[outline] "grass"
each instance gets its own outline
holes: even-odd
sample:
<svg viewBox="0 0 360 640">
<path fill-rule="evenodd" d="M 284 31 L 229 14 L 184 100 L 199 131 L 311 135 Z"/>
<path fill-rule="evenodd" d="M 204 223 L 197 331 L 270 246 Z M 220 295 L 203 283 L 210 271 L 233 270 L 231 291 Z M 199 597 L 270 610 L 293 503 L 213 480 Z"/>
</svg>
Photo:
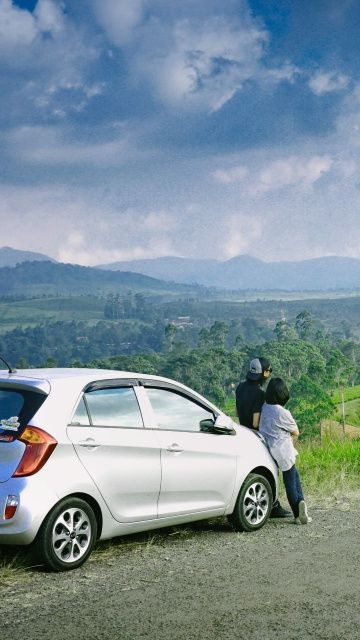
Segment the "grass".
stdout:
<svg viewBox="0 0 360 640">
<path fill-rule="evenodd" d="M 299 455 L 297 464 L 307 493 L 315 497 L 341 495 L 358 491 L 360 478 L 360 438 L 352 439 L 332 439 L 326 438 L 320 443 L 298 443 L 297 448 Z"/>
<path fill-rule="evenodd" d="M 350 400 L 344 403 L 345 423 L 355 426 L 360 426 L 360 398 Z M 338 407 L 338 415 L 337 419 L 342 423 L 342 407 L 341 403 Z"/>
<path fill-rule="evenodd" d="M 31 577 L 31 572 L 28 571 L 34 566 L 34 562 L 31 557 L 27 547 L 0 546 L 0 586 L 10 585 L 14 586 L 18 580 L 19 581 L 23 582 Z"/>
<path fill-rule="evenodd" d="M 332 399 L 335 404 L 340 404 L 342 401 L 342 395 L 343 393 L 345 403 L 346 402 L 360 398 L 360 384 L 355 386 L 346 387 L 343 389 L 336 389 L 330 394 Z"/>
</svg>

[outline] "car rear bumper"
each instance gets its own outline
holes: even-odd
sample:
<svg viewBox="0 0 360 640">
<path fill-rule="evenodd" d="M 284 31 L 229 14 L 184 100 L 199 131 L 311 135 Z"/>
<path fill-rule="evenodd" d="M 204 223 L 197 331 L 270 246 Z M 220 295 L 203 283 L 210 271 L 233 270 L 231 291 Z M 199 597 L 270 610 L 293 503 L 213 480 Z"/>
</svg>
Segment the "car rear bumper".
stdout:
<svg viewBox="0 0 360 640">
<path fill-rule="evenodd" d="M 25 545 L 29 544 L 34 540 L 44 518 L 51 508 L 58 500 L 56 493 L 50 490 L 45 486 L 36 481 L 34 476 L 29 478 L 12 478 L 6 482 L 0 484 L 0 544 L 12 544 Z M 8 496 L 16 496 L 20 501 L 14 516 L 6 521 L 5 516 L 5 507 Z"/>
</svg>

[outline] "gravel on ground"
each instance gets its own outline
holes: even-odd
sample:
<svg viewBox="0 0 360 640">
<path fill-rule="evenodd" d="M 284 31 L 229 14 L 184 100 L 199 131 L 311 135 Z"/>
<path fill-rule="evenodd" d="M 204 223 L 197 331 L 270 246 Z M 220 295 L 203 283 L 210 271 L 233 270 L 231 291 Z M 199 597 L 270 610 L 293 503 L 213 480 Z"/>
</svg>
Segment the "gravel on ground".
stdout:
<svg viewBox="0 0 360 640">
<path fill-rule="evenodd" d="M 1 639 L 50 640 L 101 640 L 233 640 L 354 640 L 359 637 L 360 621 L 359 592 L 359 572 L 360 566 L 359 531 L 360 497 L 312 504 L 313 523 L 305 526 L 293 525 L 290 518 L 268 521 L 264 528 L 255 533 L 235 533 L 224 518 L 100 543 L 86 564 L 77 570 L 64 573 L 50 573 L 39 567 L 31 567 L 0 586 Z"/>
</svg>

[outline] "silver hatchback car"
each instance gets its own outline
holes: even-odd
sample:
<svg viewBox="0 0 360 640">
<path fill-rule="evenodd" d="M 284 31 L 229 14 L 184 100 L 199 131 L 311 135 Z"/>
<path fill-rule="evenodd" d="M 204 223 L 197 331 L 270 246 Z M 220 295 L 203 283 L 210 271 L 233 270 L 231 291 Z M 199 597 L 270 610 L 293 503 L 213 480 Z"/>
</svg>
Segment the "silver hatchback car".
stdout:
<svg viewBox="0 0 360 640">
<path fill-rule="evenodd" d="M 42 562 L 57 572 L 80 566 L 89 556 L 97 540 L 203 519 L 227 515 L 236 530 L 253 531 L 265 525 L 277 494 L 278 468 L 257 433 L 236 424 L 205 398 L 181 384 L 165 378 L 121 371 L 72 368 L 68 369 L 36 369 L 16 371 L 0 370 L 0 544 L 33 545 Z"/>
</svg>

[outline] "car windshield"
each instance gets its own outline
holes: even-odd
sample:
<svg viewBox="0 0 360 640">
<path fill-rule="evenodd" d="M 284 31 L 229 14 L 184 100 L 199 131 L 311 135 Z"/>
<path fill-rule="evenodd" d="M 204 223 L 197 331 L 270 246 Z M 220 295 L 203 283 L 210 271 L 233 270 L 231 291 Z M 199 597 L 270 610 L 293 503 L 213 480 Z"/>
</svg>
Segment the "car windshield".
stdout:
<svg viewBox="0 0 360 640">
<path fill-rule="evenodd" d="M 13 387 L 0 386 L 0 437 L 6 434 L 19 435 L 23 428 L 34 415 L 45 399 L 46 395 L 36 391 Z"/>
</svg>

